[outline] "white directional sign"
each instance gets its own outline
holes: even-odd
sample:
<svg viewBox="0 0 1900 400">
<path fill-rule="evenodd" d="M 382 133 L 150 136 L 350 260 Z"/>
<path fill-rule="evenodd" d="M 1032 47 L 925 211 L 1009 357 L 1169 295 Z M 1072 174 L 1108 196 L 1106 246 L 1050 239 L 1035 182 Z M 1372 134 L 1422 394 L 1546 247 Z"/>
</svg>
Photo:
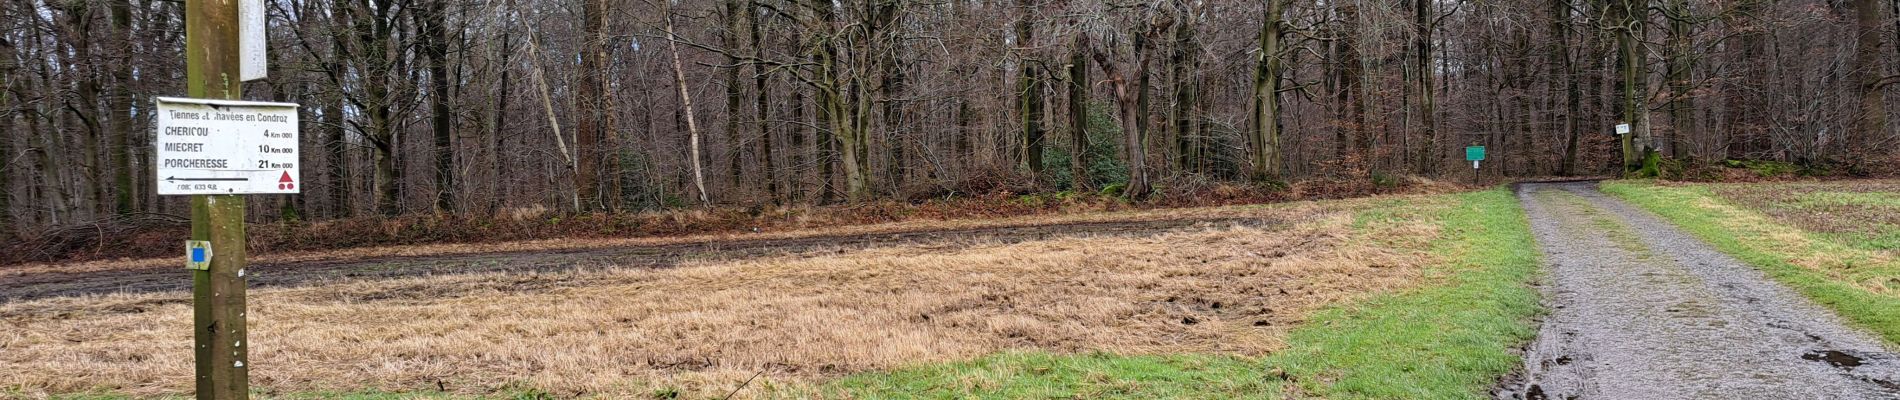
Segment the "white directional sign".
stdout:
<svg viewBox="0 0 1900 400">
<path fill-rule="evenodd" d="M 159 97 L 157 101 L 156 144 L 157 190 L 160 195 L 235 194 L 278 194 L 299 193 L 301 184 L 298 159 L 298 104 Z"/>
</svg>

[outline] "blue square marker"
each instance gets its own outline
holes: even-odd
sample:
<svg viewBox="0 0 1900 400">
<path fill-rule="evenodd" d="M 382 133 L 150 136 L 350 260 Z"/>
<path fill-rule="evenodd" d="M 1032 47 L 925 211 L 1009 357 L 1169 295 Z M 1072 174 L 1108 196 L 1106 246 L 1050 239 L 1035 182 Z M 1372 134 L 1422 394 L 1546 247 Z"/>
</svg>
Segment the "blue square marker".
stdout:
<svg viewBox="0 0 1900 400">
<path fill-rule="evenodd" d="M 214 256 L 214 251 L 211 247 L 209 241 L 200 241 L 195 240 L 186 242 L 186 255 L 187 257 L 186 268 L 193 270 L 209 270 L 209 259 Z"/>
</svg>

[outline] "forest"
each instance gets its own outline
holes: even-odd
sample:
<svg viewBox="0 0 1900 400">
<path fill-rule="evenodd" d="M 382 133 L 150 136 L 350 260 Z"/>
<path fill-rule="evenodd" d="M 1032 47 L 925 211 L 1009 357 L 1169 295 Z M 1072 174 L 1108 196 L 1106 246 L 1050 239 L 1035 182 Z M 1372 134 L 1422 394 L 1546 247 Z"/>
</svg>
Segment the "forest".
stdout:
<svg viewBox="0 0 1900 400">
<path fill-rule="evenodd" d="M 1475 178 L 1463 148 L 1484 145 L 1490 152 L 1476 178 L 1643 175 L 1735 162 L 1775 162 L 1818 173 L 1869 175 L 1894 170 L 1896 136 L 1889 123 L 1900 41 L 1900 0 L 1398 0 L 267 0 L 269 78 L 243 84 L 245 99 L 301 103 L 302 194 L 252 197 L 252 218 L 316 220 L 434 214 L 485 215 L 536 207 L 570 213 L 923 200 L 997 191 L 1098 193 L 1137 201 L 1200 185 L 1233 185 L 1266 190 L 1305 180 L 1379 182 L 1414 176 L 1460 182 Z M 186 198 L 155 195 L 153 97 L 185 95 L 185 7 L 200 0 L 0 0 L 0 223 L 9 234 L 107 221 L 186 215 Z"/>
</svg>

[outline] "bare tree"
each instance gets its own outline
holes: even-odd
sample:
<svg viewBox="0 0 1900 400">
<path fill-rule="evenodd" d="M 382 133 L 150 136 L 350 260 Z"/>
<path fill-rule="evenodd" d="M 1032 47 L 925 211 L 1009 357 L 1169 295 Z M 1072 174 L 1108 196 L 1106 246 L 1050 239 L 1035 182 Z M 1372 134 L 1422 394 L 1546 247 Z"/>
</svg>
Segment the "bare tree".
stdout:
<svg viewBox="0 0 1900 400">
<path fill-rule="evenodd" d="M 1280 95 L 1284 69 L 1283 50 L 1285 8 L 1289 2 L 1281 0 L 1265 0 L 1257 44 L 1257 67 L 1254 73 L 1252 121 L 1252 178 L 1258 181 L 1280 181 L 1284 179 L 1284 172 L 1282 167 L 1280 113 L 1281 106 Z"/>
<path fill-rule="evenodd" d="M 1094 186 L 1089 172 L 1092 161 L 1088 124 L 1090 101 L 1090 41 L 1087 33 L 1079 31 L 1074 33 L 1071 48 L 1070 62 L 1067 66 L 1068 114 L 1070 129 L 1070 172 L 1073 189 L 1079 191 L 1089 190 Z M 968 112 L 966 103 L 959 112 L 960 118 Z"/>
<path fill-rule="evenodd" d="M 666 31 L 676 86 L 678 90 L 690 139 L 691 165 L 691 173 L 698 200 L 703 205 L 710 205 L 711 201 L 706 189 L 700 156 L 702 152 L 700 144 L 700 137 L 693 109 L 691 97 L 686 85 L 686 80 L 678 46 L 679 40 L 674 29 L 674 21 L 675 15 L 669 3 L 665 11 Z"/>
<path fill-rule="evenodd" d="M 1882 77 L 1884 67 L 1882 47 L 1884 35 L 1880 30 L 1881 14 L 1880 6 L 1876 0 L 1854 0 L 1853 7 L 1855 18 L 1854 40 L 1856 44 L 1852 65 L 1849 72 L 1851 81 L 1858 85 L 1857 91 L 1860 101 L 1860 113 L 1856 119 L 1858 123 L 1847 137 L 1847 143 L 1861 143 L 1887 133 L 1887 110 L 1885 104 L 1884 87 L 1892 83 Z M 1861 158 L 1856 151 L 1850 150 L 1849 159 L 1857 163 Z"/>
<path fill-rule="evenodd" d="M 1696 19 L 1688 0 L 1671 0 L 1663 10 L 1663 15 L 1669 21 L 1668 52 L 1666 67 L 1669 92 L 1671 129 L 1667 141 L 1670 158 L 1687 160 L 1694 156 L 1689 147 L 1690 135 L 1697 132 L 1695 98 L 1693 76 L 1696 49 L 1694 39 Z"/>
<path fill-rule="evenodd" d="M 1045 69 L 1036 55 L 1035 25 L 1033 19 L 1038 13 L 1033 11 L 1033 3 L 1023 1 L 1018 5 L 1024 9 L 1015 25 L 1015 46 L 1019 55 L 1016 67 L 1021 75 L 1018 81 L 1019 104 L 1022 132 L 1022 163 L 1031 174 L 1041 175 L 1044 169 L 1043 161 L 1044 139 L 1045 134 L 1043 123 L 1046 117 L 1044 99 L 1045 86 L 1042 79 Z"/>
<path fill-rule="evenodd" d="M 1453 145 L 1490 145 L 1496 175 L 1662 173 L 1664 167 L 1709 165 L 1718 158 L 1765 159 L 1840 170 L 1875 171 L 1896 153 L 1885 97 L 1897 79 L 1887 71 L 1900 57 L 1886 42 L 1900 34 L 1887 11 L 1900 2 L 1549 0 L 1365 2 L 1196 0 L 1088 1 L 746 0 L 648 3 L 599 0 L 271 0 L 272 79 L 251 84 L 250 96 L 303 103 L 309 125 L 305 194 L 256 204 L 256 219 L 288 218 L 275 205 L 310 211 L 303 218 L 342 218 L 420 213 L 500 213 L 503 207 L 547 207 L 588 212 L 789 200 L 816 203 L 910 199 L 1023 189 L 1015 183 L 1069 177 L 1070 190 L 1121 184 L 1137 199 L 1215 178 L 1282 183 L 1318 178 L 1356 182 L 1400 174 L 1446 176 Z M 13 134 L 0 142 L 1 217 L 20 227 L 97 223 L 140 212 L 177 213 L 185 203 L 152 194 L 147 96 L 172 94 L 188 80 L 172 64 L 183 45 L 181 2 L 156 0 L 65 0 L 0 2 L 1 127 Z M 721 113 L 685 112 L 692 99 L 726 95 Z M 1633 135 L 1609 135 L 1616 123 L 1630 123 Z M 1667 125 L 1651 130 L 1650 113 L 1661 113 Z M 709 121 L 724 132 L 698 132 Z"/>
<path fill-rule="evenodd" d="M 1151 64 L 1152 36 L 1167 28 L 1167 22 L 1159 17 L 1153 6 L 1141 6 L 1123 12 L 1122 19 L 1130 22 L 1125 32 L 1110 36 L 1111 40 L 1103 46 L 1094 49 L 1094 58 L 1102 67 L 1115 96 L 1124 135 L 1123 148 L 1124 158 L 1129 170 L 1129 180 L 1126 190 L 1129 197 L 1140 198 L 1147 196 L 1152 189 L 1147 163 L 1148 154 L 1146 97 L 1148 92 L 1147 78 Z"/>
<path fill-rule="evenodd" d="M 1650 134 L 1648 81 L 1650 73 L 1647 60 L 1647 53 L 1643 44 L 1646 40 L 1646 3 L 1636 0 L 1608 0 L 1606 21 L 1612 25 L 1608 27 L 1616 36 L 1618 61 L 1622 82 L 1620 89 L 1623 121 L 1630 125 L 1630 133 L 1620 138 L 1623 151 L 1623 164 L 1626 172 L 1640 171 L 1656 148 Z"/>
</svg>

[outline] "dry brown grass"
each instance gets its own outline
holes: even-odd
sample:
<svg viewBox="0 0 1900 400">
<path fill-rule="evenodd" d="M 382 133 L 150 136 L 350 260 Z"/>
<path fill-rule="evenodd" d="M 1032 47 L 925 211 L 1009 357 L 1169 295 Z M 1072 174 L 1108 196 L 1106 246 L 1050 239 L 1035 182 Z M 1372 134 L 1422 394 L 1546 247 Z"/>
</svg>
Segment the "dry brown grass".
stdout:
<svg viewBox="0 0 1900 400">
<path fill-rule="evenodd" d="M 1353 213 L 1373 200 L 1344 202 L 1055 217 L 1059 219 L 1173 218 L 1188 214 L 1270 216 L 1299 222 L 1280 228 L 1227 227 L 1192 229 L 1155 235 L 1072 238 L 961 247 L 898 246 L 851 252 L 688 264 L 674 269 L 613 269 L 531 274 L 454 275 L 254 290 L 251 297 L 253 384 L 270 392 L 445 389 L 459 393 L 489 393 L 523 385 L 564 396 L 595 395 L 622 397 L 668 386 L 699 394 L 721 394 L 758 372 L 771 384 L 799 385 L 851 372 L 968 358 L 1010 349 L 1136 353 L 1209 352 L 1255 355 L 1275 350 L 1285 329 L 1318 307 L 1419 283 L 1437 227 L 1425 220 L 1399 221 L 1365 233 L 1352 229 Z M 190 391 L 190 308 L 183 292 L 50 299 L 1 304 L 0 387 L 28 395 L 100 389 L 143 396 Z M 1433 203 L 1436 198 L 1414 197 L 1410 206 Z M 991 222 L 938 222 L 939 226 Z"/>
<path fill-rule="evenodd" d="M 1787 252 L 1786 262 L 1824 275 L 1831 279 L 1868 292 L 1886 296 L 1900 296 L 1900 278 L 1889 272 L 1900 268 L 1900 248 L 1892 247 L 1899 243 L 1882 243 L 1900 237 L 1900 202 L 1894 202 L 1892 194 L 1900 191 L 1900 181 L 1884 180 L 1847 180 L 1782 184 L 1735 184 L 1713 185 L 1712 193 L 1722 199 L 1702 198 L 1695 203 L 1695 207 L 1725 213 L 1729 225 L 1750 228 L 1751 233 Z"/>
<path fill-rule="evenodd" d="M 1840 180 L 1790 183 L 1725 184 L 1711 185 L 1713 192 L 1725 200 L 1769 214 L 1779 220 L 1810 231 L 1829 233 L 1880 233 L 1879 230 L 1900 226 L 1900 213 L 1896 213 L 1894 205 L 1873 201 L 1855 201 L 1854 195 L 1889 195 L 1900 192 L 1900 180 Z"/>
<path fill-rule="evenodd" d="M 1069 214 L 1051 214 L 989 219 L 919 219 L 900 222 L 869 224 L 843 224 L 822 220 L 798 221 L 798 225 L 812 227 L 795 230 L 704 234 L 656 237 L 596 238 L 571 238 L 482 243 L 455 243 L 370 247 L 319 251 L 251 252 L 249 261 L 253 263 L 293 263 L 323 261 L 344 261 L 391 257 L 456 255 L 524 251 L 596 249 L 638 246 L 652 246 L 747 239 L 795 239 L 816 237 L 919 232 L 958 229 L 982 229 L 1099 222 L 1130 222 L 1193 219 L 1240 218 L 1259 216 L 1267 209 L 1294 208 L 1308 210 L 1336 209 L 1342 205 L 1335 202 L 1294 202 L 1271 205 L 1175 208 Z M 0 278 L 49 272 L 75 273 L 179 266 L 181 261 L 176 257 L 165 257 L 6 265 L 0 265 Z"/>
<path fill-rule="evenodd" d="M 281 220 L 264 216 L 248 228 L 252 254 L 440 244 L 480 244 L 540 240 L 664 237 L 757 231 L 795 231 L 816 228 L 926 220 L 988 219 L 1182 207 L 1240 205 L 1406 193 L 1422 194 L 1461 190 L 1455 185 L 1420 179 L 1403 181 L 1395 186 L 1374 185 L 1368 176 L 1360 175 L 1329 180 L 1296 182 L 1283 188 L 1191 178 L 1163 182 L 1169 190 L 1152 199 L 1133 203 L 1110 196 L 1045 192 L 1034 186 L 1014 187 L 961 188 L 955 196 L 947 191 L 920 197 L 900 196 L 890 199 L 834 205 L 733 205 L 608 213 L 560 213 L 540 206 L 454 214 L 419 214 L 390 217 L 367 216 L 315 221 Z M 189 235 L 188 217 L 143 214 L 57 227 L 31 228 L 0 242 L 0 274 L 11 265 L 39 262 L 95 261 L 175 256 L 178 238 Z"/>
</svg>

